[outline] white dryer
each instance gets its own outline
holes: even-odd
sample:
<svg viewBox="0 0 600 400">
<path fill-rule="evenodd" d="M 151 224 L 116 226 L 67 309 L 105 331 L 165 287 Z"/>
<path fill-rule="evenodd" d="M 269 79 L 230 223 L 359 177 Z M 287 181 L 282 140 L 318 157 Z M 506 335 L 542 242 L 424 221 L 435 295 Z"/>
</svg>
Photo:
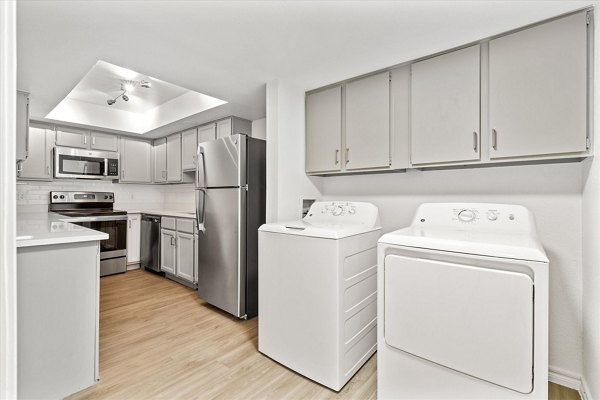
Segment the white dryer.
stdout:
<svg viewBox="0 0 600 400">
<path fill-rule="evenodd" d="M 259 351 L 282 364 L 311 379 L 336 391 L 340 390 L 376 350 L 377 294 L 377 241 L 381 234 L 377 207 L 367 202 L 315 202 L 304 219 L 297 221 L 267 224 L 259 227 L 259 306 L 258 339 Z"/>
<path fill-rule="evenodd" d="M 380 237 L 378 248 L 378 399 L 547 399 L 548 365 L 548 259 L 537 237 L 533 215 L 523 206 L 494 204 L 429 203 L 419 207 L 410 227 Z"/>
</svg>

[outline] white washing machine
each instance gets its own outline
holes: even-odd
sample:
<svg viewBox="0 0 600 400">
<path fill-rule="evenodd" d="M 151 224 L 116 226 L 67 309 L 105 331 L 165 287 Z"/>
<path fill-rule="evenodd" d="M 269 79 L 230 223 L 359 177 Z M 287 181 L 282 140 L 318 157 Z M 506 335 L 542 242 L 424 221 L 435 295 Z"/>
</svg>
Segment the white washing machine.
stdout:
<svg viewBox="0 0 600 400">
<path fill-rule="evenodd" d="M 432 203 L 420 205 L 410 227 L 381 236 L 378 247 L 378 398 L 383 399 L 548 399 L 548 259 L 537 237 L 533 215 L 523 206 L 495 204 Z"/>
<path fill-rule="evenodd" d="M 314 202 L 305 218 L 298 221 L 267 224 L 259 227 L 259 304 L 258 339 L 259 351 L 289 368 L 338 392 L 376 350 L 377 294 L 377 244 L 381 231 L 377 208 L 367 202 Z"/>
</svg>

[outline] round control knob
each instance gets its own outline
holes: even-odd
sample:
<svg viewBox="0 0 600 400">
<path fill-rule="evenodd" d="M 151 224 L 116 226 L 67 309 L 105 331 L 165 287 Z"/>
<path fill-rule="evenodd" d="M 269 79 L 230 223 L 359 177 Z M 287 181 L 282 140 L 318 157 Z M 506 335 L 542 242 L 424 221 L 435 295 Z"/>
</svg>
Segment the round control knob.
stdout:
<svg viewBox="0 0 600 400">
<path fill-rule="evenodd" d="M 64 195 L 60 195 L 60 199 L 64 199 L 66 197 Z"/>
<path fill-rule="evenodd" d="M 53 199 L 58 199 L 58 195 L 53 195 Z"/>
<path fill-rule="evenodd" d="M 344 210 L 342 206 L 338 206 L 333 209 L 332 214 L 335 216 L 340 216 L 343 212 Z"/>
<path fill-rule="evenodd" d="M 458 219 L 462 222 L 468 223 L 474 221 L 476 216 L 474 211 L 473 210 L 463 209 L 458 214 Z"/>
<path fill-rule="evenodd" d="M 496 211 L 489 211 L 486 213 L 488 220 L 492 221 L 496 221 L 498 219 L 498 215 Z"/>
<path fill-rule="evenodd" d="M 113 199 L 113 198 L 112 194 L 110 197 L 109 195 L 109 199 Z"/>
<path fill-rule="evenodd" d="M 104 199 L 108 199 L 108 196 L 106 195 L 105 194 Z"/>
</svg>

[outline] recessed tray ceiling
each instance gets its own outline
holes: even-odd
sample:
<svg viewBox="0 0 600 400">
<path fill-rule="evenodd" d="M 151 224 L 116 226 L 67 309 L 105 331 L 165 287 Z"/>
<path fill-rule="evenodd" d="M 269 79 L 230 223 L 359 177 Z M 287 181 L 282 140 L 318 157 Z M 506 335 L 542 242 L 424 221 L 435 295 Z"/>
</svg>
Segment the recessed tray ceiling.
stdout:
<svg viewBox="0 0 600 400">
<path fill-rule="evenodd" d="M 221 105 L 228 102 L 197 92 L 100 60 L 89 71 L 74 88 L 45 118 L 52 120 L 142 134 L 198 113 Z M 145 80 L 151 83 L 151 88 L 138 87 L 127 92 L 128 102 L 119 97 L 113 105 L 107 105 L 107 99 L 114 99 L 122 93 L 121 85 L 122 81 L 140 81 Z"/>
</svg>

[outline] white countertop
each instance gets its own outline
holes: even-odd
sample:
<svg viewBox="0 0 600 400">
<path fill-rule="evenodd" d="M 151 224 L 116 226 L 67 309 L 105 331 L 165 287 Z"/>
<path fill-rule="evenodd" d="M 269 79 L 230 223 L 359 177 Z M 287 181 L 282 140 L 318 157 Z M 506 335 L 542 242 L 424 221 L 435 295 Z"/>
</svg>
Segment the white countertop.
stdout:
<svg viewBox="0 0 600 400">
<path fill-rule="evenodd" d="M 153 215 L 166 216 L 180 218 L 187 218 L 194 219 L 196 216 L 194 211 L 188 211 L 190 212 L 182 211 L 165 210 L 155 209 L 128 209 L 118 208 L 121 210 L 125 211 L 129 214 L 149 214 Z"/>
<path fill-rule="evenodd" d="M 50 212 L 17 213 L 17 248 L 35 246 L 103 240 L 108 239 L 108 234 L 93 230 L 68 222 L 70 218 Z"/>
</svg>

